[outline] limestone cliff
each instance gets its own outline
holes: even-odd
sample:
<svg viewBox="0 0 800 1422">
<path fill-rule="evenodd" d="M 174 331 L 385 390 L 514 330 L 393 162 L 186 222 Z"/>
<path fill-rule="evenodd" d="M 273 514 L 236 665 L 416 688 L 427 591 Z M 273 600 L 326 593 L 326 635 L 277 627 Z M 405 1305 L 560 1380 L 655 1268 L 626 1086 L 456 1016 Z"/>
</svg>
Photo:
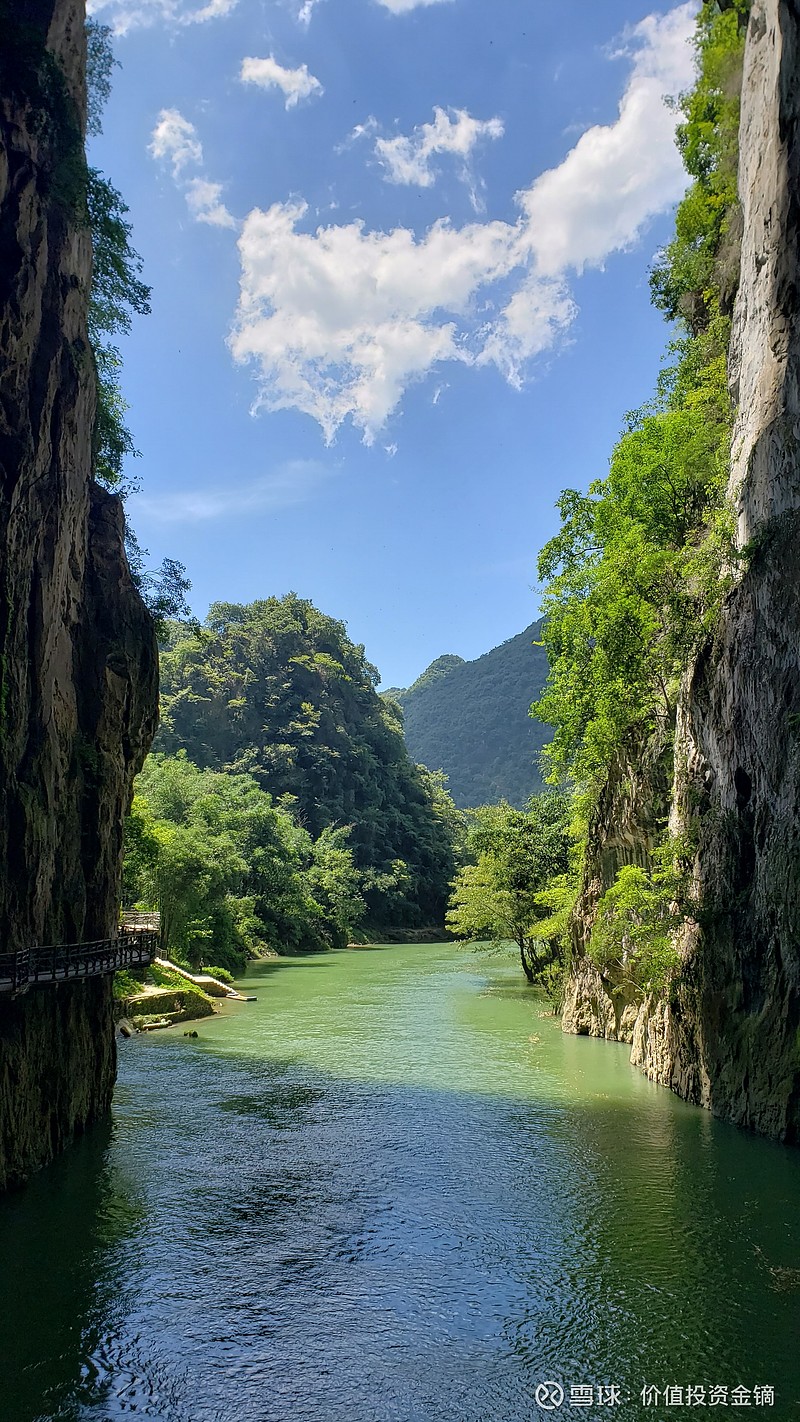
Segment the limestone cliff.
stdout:
<svg viewBox="0 0 800 1422">
<path fill-rule="evenodd" d="M 644 1018 L 634 1054 L 648 1073 L 737 1122 L 791 1140 L 800 1140 L 800 513 L 800 6 L 796 0 L 755 0 L 748 30 L 740 144 L 740 193 L 745 218 L 741 270 L 729 366 L 738 413 L 733 443 L 730 494 L 737 511 L 739 548 L 747 551 L 743 574 L 725 606 L 714 637 L 690 671 L 681 718 L 675 792 L 676 812 L 699 815 L 701 837 L 696 876 L 705 913 L 686 941 L 686 984 L 675 1002 Z"/>
<path fill-rule="evenodd" d="M 800 5 L 797 0 L 755 0 L 749 20 L 742 99 L 739 188 L 743 211 L 743 247 L 729 366 L 737 409 L 729 493 L 737 514 L 740 563 L 735 586 L 725 603 L 713 635 L 686 673 L 678 714 L 672 806 L 673 824 L 694 823 L 700 838 L 694 874 L 702 911 L 683 933 L 681 981 L 668 1000 L 642 1003 L 624 1035 L 633 1038 L 632 1059 L 654 1078 L 730 1120 L 791 1141 L 800 1141 L 800 564 Z M 609 991 L 585 959 L 578 959 L 565 1026 L 611 1036 L 619 1025 L 609 1011 Z"/>
<path fill-rule="evenodd" d="M 562 1030 L 581 1035 L 600 1036 L 610 1040 L 631 1041 L 641 1000 L 619 964 L 600 972 L 588 955 L 588 947 L 600 897 L 610 887 L 623 864 L 646 865 L 658 841 L 660 828 L 668 812 L 671 778 L 670 737 L 665 734 L 658 740 L 633 748 L 612 765 L 593 817 L 592 831 L 588 842 L 582 889 L 572 920 L 573 952 L 573 971 L 568 982 L 562 1014 Z"/>
<path fill-rule="evenodd" d="M 0 943 L 4 951 L 40 943 L 80 941 L 108 935 L 116 926 L 122 825 L 132 782 L 155 730 L 157 661 L 152 621 L 133 584 L 123 550 L 124 526 L 120 502 L 91 482 L 95 382 L 86 324 L 92 245 L 79 200 L 85 106 L 84 8 L 81 0 L 19 0 L 0 14 L 3 31 L 0 124 L 0 644 Z M 110 980 L 35 989 L 14 1002 L 0 998 L 0 1186 L 16 1182 L 108 1108 L 115 1075 Z"/>
</svg>

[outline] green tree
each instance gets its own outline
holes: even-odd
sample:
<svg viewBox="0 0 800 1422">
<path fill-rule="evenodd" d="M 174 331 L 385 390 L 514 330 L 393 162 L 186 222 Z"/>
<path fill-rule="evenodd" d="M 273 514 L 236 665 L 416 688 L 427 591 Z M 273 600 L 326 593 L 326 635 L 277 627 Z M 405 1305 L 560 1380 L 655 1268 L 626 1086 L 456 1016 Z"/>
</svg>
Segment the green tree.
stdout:
<svg viewBox="0 0 800 1422">
<path fill-rule="evenodd" d="M 724 501 L 732 420 L 726 360 L 732 298 L 727 267 L 738 270 L 736 172 L 739 95 L 743 47 L 742 20 L 749 6 L 738 0 L 722 8 L 706 0 L 698 19 L 698 81 L 681 105 L 685 120 L 679 129 L 679 141 L 693 184 L 677 211 L 675 235 L 653 272 L 653 298 L 679 326 L 655 401 L 633 415 L 613 454 L 608 476 L 591 484 L 587 495 L 570 489 L 560 496 L 561 530 L 540 553 L 539 575 L 545 585 L 543 637 L 551 667 L 548 686 L 533 711 L 556 729 L 548 755 L 553 780 L 570 773 L 584 787 L 598 788 L 615 755 L 631 755 L 655 732 L 671 726 L 679 679 L 690 655 L 702 642 L 729 587 L 726 577 L 733 556 L 730 515 Z"/>
<path fill-rule="evenodd" d="M 699 71 L 696 83 L 680 102 L 684 121 L 678 126 L 677 141 L 692 184 L 677 210 L 675 235 L 655 265 L 651 278 L 654 302 L 671 320 L 684 322 L 691 335 L 702 334 L 719 310 L 730 316 L 738 280 L 738 250 L 741 226 L 737 192 L 738 143 L 745 27 L 752 0 L 729 0 L 723 4 L 705 2 L 699 14 L 696 41 Z"/>
<path fill-rule="evenodd" d="M 161 952 L 169 952 L 179 960 L 197 964 L 210 956 L 226 965 L 231 953 L 244 946 L 237 941 L 231 902 L 232 891 L 240 885 L 247 868 L 230 836 L 217 834 L 210 838 L 200 822 L 175 823 L 156 817 L 147 801 L 136 795 L 127 825 L 125 879 L 134 900 L 161 913 Z"/>
<path fill-rule="evenodd" d="M 544 753 L 555 781 L 568 772 L 588 787 L 601 783 L 613 755 L 673 723 L 681 670 L 713 620 L 728 585 L 724 572 L 731 556 L 722 511 L 731 414 L 722 371 L 716 366 L 693 405 L 638 413 L 615 450 L 607 479 L 592 484 L 587 495 L 568 489 L 558 501 L 563 527 L 539 555 L 539 575 L 546 584 L 544 641 L 552 664 L 549 682 L 535 709 L 538 716 L 555 727 L 554 740 Z"/>
<path fill-rule="evenodd" d="M 728 388 L 727 359 L 731 314 L 738 278 L 741 223 L 736 191 L 739 109 L 747 0 L 705 0 L 697 17 L 697 83 L 680 101 L 679 145 L 692 183 L 677 211 L 675 235 L 661 255 L 652 274 L 653 300 L 677 326 L 653 402 L 631 415 L 611 459 L 608 476 L 589 485 L 588 493 L 567 489 L 558 501 L 562 527 L 541 553 L 538 572 L 545 586 L 543 640 L 550 662 L 549 684 L 531 711 L 555 728 L 554 741 L 545 753 L 552 783 L 571 780 L 580 793 L 585 842 L 604 831 L 604 792 L 615 776 L 667 785 L 668 773 L 650 774 L 654 766 L 669 764 L 681 681 L 693 659 L 707 643 L 736 565 L 732 514 L 725 501 L 733 413 Z M 689 900 L 675 894 L 673 863 L 679 851 L 664 829 L 662 842 L 647 865 L 625 865 L 601 897 L 589 950 L 603 966 L 613 959 L 642 987 L 662 980 L 673 961 L 669 945 Z"/>
<path fill-rule="evenodd" d="M 654 851 L 649 866 L 623 865 L 600 900 L 589 944 L 589 954 L 601 970 L 612 962 L 623 967 L 627 980 L 640 990 L 655 991 L 662 988 L 678 962 L 674 933 L 687 916 L 696 914 L 698 907 L 694 896 L 690 869 L 696 847 L 690 836 L 673 837 Z"/>
<path fill-rule="evenodd" d="M 456 878 L 447 915 L 448 928 L 461 939 L 492 942 L 513 941 L 518 947 L 522 969 L 529 982 L 541 981 L 559 949 L 557 938 L 545 939 L 538 927 L 549 915 L 541 896 L 552 881 L 568 872 L 570 849 L 570 805 L 567 797 L 553 790 L 532 798 L 526 811 L 517 810 L 505 803 L 476 810 L 467 842 L 475 860 L 460 870 Z"/>
<path fill-rule="evenodd" d="M 137 782 L 137 791 L 126 828 L 124 890 L 128 903 L 161 910 L 163 947 L 183 961 L 213 963 L 235 970 L 251 955 L 267 947 L 283 952 L 343 946 L 364 914 L 360 882 L 344 829 L 326 831 L 315 841 L 284 806 L 277 806 L 249 775 L 200 770 L 183 753 L 174 757 L 150 756 Z"/>
<path fill-rule="evenodd" d="M 92 235 L 93 264 L 88 317 L 89 333 L 97 374 L 97 400 L 94 435 L 94 476 L 108 488 L 119 490 L 123 484 L 123 468 L 126 457 L 136 453 L 131 433 L 125 423 L 126 404 L 121 391 L 120 375 L 122 358 L 113 338 L 130 331 L 133 315 L 149 314 L 151 290 L 142 279 L 142 259 L 132 244 L 132 227 L 127 220 L 128 208 L 117 189 L 95 168 L 87 165 L 85 185 L 86 218 Z M 110 28 L 90 19 L 86 24 L 87 49 L 88 135 L 97 137 L 102 131 L 102 114 L 109 97 L 114 64 Z"/>
<path fill-rule="evenodd" d="M 93 262 L 88 311 L 88 332 L 95 366 L 97 395 L 93 439 L 93 478 L 124 498 L 137 484 L 125 476 L 126 462 L 138 453 L 126 421 L 127 407 L 121 385 L 122 358 L 116 339 L 129 333 L 134 315 L 149 315 L 151 290 L 142 278 L 142 260 L 132 243 L 132 226 L 127 219 L 129 210 L 117 188 L 95 167 L 84 164 L 82 187 L 86 221 L 91 231 Z M 146 568 L 146 555 L 126 519 L 126 548 L 133 578 L 156 621 L 157 632 L 162 633 L 168 618 L 189 616 L 187 594 L 191 585 L 182 564 L 166 558 L 158 569 Z M 109 28 L 91 19 L 86 24 L 87 60 L 88 135 L 97 136 L 102 130 L 102 114 L 109 97 L 115 61 Z"/>
<path fill-rule="evenodd" d="M 350 829 L 326 827 L 313 844 L 311 861 L 305 871 L 305 881 L 312 899 L 319 908 L 319 932 L 330 947 L 346 947 L 354 926 L 363 919 L 366 907 L 361 891 L 363 877 L 356 868 L 348 843 Z"/>
<path fill-rule="evenodd" d="M 449 884 L 454 871 L 458 816 L 441 778 L 413 765 L 406 750 L 398 707 L 377 694 L 378 673 L 365 658 L 364 647 L 352 644 L 342 623 L 321 613 L 312 603 L 291 594 L 243 606 L 221 603 L 213 605 L 202 629 L 173 624 L 161 660 L 163 714 L 156 748 L 173 755 L 181 749 L 201 768 L 249 774 L 277 803 L 290 796 L 296 818 L 315 840 L 325 831 L 350 827 L 348 846 L 361 873 L 369 921 L 373 926 L 412 927 L 442 923 Z"/>
</svg>

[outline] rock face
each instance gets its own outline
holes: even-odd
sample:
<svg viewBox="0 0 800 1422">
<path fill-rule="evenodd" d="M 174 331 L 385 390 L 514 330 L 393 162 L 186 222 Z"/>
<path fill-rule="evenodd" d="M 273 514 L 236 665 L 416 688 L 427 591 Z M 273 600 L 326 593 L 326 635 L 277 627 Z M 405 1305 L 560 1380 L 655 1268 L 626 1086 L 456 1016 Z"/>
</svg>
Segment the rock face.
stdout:
<svg viewBox="0 0 800 1422">
<path fill-rule="evenodd" d="M 729 494 L 736 505 L 743 570 L 723 609 L 714 635 L 687 673 L 678 718 L 672 800 L 674 821 L 699 825 L 700 845 L 695 871 L 703 912 L 684 934 L 682 981 L 669 1000 L 640 1004 L 632 1030 L 632 1059 L 653 1078 L 729 1120 L 793 1142 L 800 1141 L 800 554 L 800 5 L 797 0 L 755 0 L 749 21 L 743 90 L 739 183 L 744 219 L 741 277 L 734 318 L 730 368 L 737 413 Z M 599 974 L 579 962 L 567 1025 L 606 1036 L 614 1016 L 597 996 Z"/>
<path fill-rule="evenodd" d="M 26 0 L 4 24 L 0 113 L 0 357 L 4 374 L 0 402 L 0 952 L 37 944 L 85 941 L 110 935 L 117 923 L 122 824 L 133 780 L 154 734 L 157 696 L 157 656 L 152 621 L 131 579 L 124 551 L 124 524 L 120 501 L 91 483 L 95 383 L 86 325 L 92 244 L 73 192 L 76 172 L 79 180 L 85 110 L 85 38 L 82 0 Z M 15 1001 L 0 997 L 0 1187 L 20 1181 L 108 1107 L 115 1070 L 110 979 L 35 989 Z"/>
<path fill-rule="evenodd" d="M 630 748 L 628 755 L 611 766 L 596 812 L 587 852 L 582 891 L 572 922 L 574 968 L 567 986 L 562 1015 L 562 1030 L 580 1035 L 600 1036 L 608 1040 L 632 1041 L 640 1001 L 621 965 L 601 973 L 586 953 L 601 895 L 612 885 L 621 867 L 630 864 L 646 867 L 659 838 L 660 827 L 668 813 L 672 766 L 668 759 L 668 739 L 665 733 L 660 742 Z"/>
<path fill-rule="evenodd" d="M 647 1072 L 738 1123 L 792 1140 L 800 1139 L 800 579 L 797 566 L 800 547 L 800 7 L 796 0 L 755 0 L 749 24 L 742 103 L 740 186 L 744 223 L 741 273 L 730 356 L 732 386 L 739 413 L 733 439 L 730 493 L 737 510 L 739 548 L 747 550 L 746 570 L 725 606 L 713 641 L 691 670 L 681 720 L 675 801 L 679 814 L 693 799 L 700 816 L 701 844 L 696 873 L 705 910 L 701 926 L 686 938 L 686 988 L 671 1009 L 661 1007 L 646 1027 L 637 1054 Z"/>
</svg>

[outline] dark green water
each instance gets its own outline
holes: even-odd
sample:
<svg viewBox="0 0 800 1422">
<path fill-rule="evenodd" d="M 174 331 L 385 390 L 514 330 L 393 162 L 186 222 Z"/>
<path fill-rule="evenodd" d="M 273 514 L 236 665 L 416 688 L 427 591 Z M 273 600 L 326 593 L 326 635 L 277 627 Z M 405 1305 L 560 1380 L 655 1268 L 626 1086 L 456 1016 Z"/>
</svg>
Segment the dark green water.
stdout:
<svg viewBox="0 0 800 1422">
<path fill-rule="evenodd" d="M 438 946 L 348 952 L 263 966 L 251 980 L 260 1000 L 198 1025 L 199 1040 L 184 1039 L 181 1029 L 123 1043 L 113 1127 L 92 1136 L 0 1208 L 3 1319 L 0 1336 L 0 1422 L 145 1418 L 174 1422 L 509 1422 L 539 1418 L 800 1417 L 800 1153 L 738 1133 L 652 1086 L 628 1066 L 625 1049 L 562 1035 L 509 961 Z M 774 1387 L 774 1406 L 710 1407 L 711 1388 Z M 646 1407 L 639 1398 L 644 1385 L 707 1388 L 705 1403 Z M 555 1413 L 537 1405 L 536 1387 L 551 1378 L 566 1388 L 565 1405 Z M 593 1388 L 593 1406 L 570 1405 L 570 1386 Z M 600 1404 L 600 1385 L 620 1387 L 621 1405 Z"/>
</svg>

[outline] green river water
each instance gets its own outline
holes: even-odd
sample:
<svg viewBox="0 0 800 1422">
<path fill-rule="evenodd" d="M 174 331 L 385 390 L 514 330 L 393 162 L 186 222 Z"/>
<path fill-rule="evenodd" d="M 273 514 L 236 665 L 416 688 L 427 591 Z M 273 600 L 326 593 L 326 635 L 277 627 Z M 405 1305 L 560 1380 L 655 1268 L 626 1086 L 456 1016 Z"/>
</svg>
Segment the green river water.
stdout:
<svg viewBox="0 0 800 1422">
<path fill-rule="evenodd" d="M 0 1422 L 109 1422 L 136 1417 L 176 1422 L 509 1422 L 542 1418 L 800 1417 L 800 1153 L 738 1132 L 653 1086 L 629 1066 L 626 1048 L 564 1036 L 510 959 L 437 946 L 375 948 L 257 965 L 246 983 L 259 999 L 196 1025 L 197 1041 L 177 1029 L 122 1042 L 114 1118 L 1 1206 Z"/>
</svg>

